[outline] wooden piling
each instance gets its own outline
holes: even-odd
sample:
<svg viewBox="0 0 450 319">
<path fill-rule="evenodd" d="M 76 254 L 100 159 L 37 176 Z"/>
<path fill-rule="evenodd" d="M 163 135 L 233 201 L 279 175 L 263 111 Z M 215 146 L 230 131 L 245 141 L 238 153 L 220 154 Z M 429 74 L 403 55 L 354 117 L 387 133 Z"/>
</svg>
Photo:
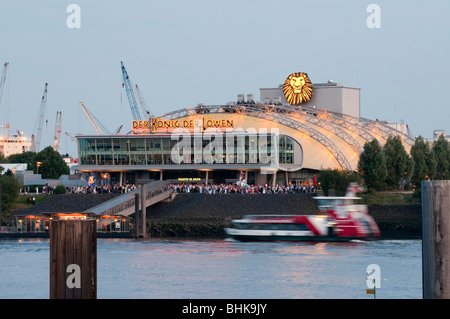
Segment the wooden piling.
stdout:
<svg viewBox="0 0 450 319">
<path fill-rule="evenodd" d="M 97 246 L 96 221 L 88 219 L 68 219 L 66 220 L 52 220 L 49 227 L 50 237 L 50 299 L 97 299 Z"/>
<path fill-rule="evenodd" d="M 2 205 L 1 206 L 2 200 L 2 186 L 0 183 L 0 225 L 1 223 L 3 218 Z"/>
<path fill-rule="evenodd" d="M 421 186 L 422 192 L 422 254 L 423 288 L 423 299 L 450 299 L 450 181 L 423 181 Z"/>
<path fill-rule="evenodd" d="M 145 200 L 146 190 L 146 186 L 147 185 L 143 184 L 141 186 L 141 220 L 142 230 L 141 235 L 142 237 L 146 237 L 146 213 Z"/>
<path fill-rule="evenodd" d="M 135 196 L 135 237 L 136 239 L 139 238 L 140 232 L 140 218 L 139 201 L 139 194 L 136 193 Z"/>
</svg>

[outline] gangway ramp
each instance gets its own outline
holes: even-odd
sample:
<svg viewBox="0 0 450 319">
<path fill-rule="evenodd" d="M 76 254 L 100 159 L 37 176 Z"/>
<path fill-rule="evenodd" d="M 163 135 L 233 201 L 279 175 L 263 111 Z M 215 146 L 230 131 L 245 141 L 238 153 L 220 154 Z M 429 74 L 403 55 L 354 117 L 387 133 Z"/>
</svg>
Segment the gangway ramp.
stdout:
<svg viewBox="0 0 450 319">
<path fill-rule="evenodd" d="M 160 180 L 144 184 L 137 188 L 91 208 L 85 211 L 86 212 L 93 213 L 99 215 L 118 215 L 127 216 L 132 214 L 136 211 L 135 206 L 135 195 L 139 193 L 139 210 L 142 206 L 141 198 L 144 198 L 144 207 L 146 208 L 161 201 L 171 198 L 173 193 L 169 186 L 169 181 Z"/>
</svg>

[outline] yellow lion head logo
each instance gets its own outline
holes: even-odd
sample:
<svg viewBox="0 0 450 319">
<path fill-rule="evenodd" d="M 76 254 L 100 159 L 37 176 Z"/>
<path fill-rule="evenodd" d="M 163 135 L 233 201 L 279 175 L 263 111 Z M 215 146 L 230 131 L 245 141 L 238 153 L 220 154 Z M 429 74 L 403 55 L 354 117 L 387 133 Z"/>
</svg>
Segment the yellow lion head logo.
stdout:
<svg viewBox="0 0 450 319">
<path fill-rule="evenodd" d="M 287 101 L 291 105 L 298 105 L 302 103 L 306 102 L 310 100 L 312 95 L 312 84 L 309 78 L 306 73 L 300 72 L 296 72 L 298 73 L 293 73 L 289 75 L 285 82 L 283 86 L 283 92 Z"/>
</svg>

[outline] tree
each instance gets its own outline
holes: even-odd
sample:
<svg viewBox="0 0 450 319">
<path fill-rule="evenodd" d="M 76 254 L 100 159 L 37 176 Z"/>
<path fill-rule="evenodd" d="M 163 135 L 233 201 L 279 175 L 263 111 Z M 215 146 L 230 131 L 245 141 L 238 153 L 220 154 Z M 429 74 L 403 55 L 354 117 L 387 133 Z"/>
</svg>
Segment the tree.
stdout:
<svg viewBox="0 0 450 319">
<path fill-rule="evenodd" d="M 51 178 L 56 179 L 60 177 L 61 175 L 70 173 L 70 169 L 60 154 L 54 150 L 50 145 L 37 154 L 33 163 L 31 163 L 31 169 L 36 173 L 40 173 L 43 178 Z"/>
<path fill-rule="evenodd" d="M 360 183 L 361 179 L 359 175 L 354 172 L 350 172 L 341 170 L 333 169 L 325 169 L 320 172 L 318 177 L 318 181 L 320 182 L 321 187 L 325 194 L 325 195 L 329 195 L 330 190 L 334 190 L 337 195 L 345 195 L 349 184 L 352 182 Z"/>
<path fill-rule="evenodd" d="M 405 149 L 399 136 L 389 137 L 386 142 L 383 148 L 384 155 L 386 160 L 386 178 L 385 180 L 388 186 L 399 188 L 402 181 L 409 179 L 412 174 L 413 168 L 414 163 Z"/>
<path fill-rule="evenodd" d="M 26 152 L 15 154 L 10 155 L 7 159 L 8 163 L 24 163 L 28 164 L 28 169 L 31 169 L 32 165 L 36 162 L 35 158 L 36 160 L 37 153 L 31 151 L 27 151 L 29 152 Z"/>
<path fill-rule="evenodd" d="M 413 172 L 411 178 L 411 182 L 419 188 L 421 187 L 421 181 L 426 180 L 430 178 L 429 173 L 430 169 L 429 167 L 430 151 L 431 151 L 429 146 L 424 140 L 422 136 L 418 136 L 415 140 L 414 144 L 411 148 L 411 157 L 414 163 Z"/>
<path fill-rule="evenodd" d="M 385 156 L 382 148 L 377 140 L 375 138 L 370 142 L 366 142 L 363 151 L 360 155 L 358 166 L 358 172 L 361 174 L 368 189 L 374 189 L 378 190 L 384 188 L 384 183 L 387 173 Z"/>
<path fill-rule="evenodd" d="M 425 159 L 427 163 L 428 169 L 427 173 L 428 179 L 435 179 L 437 170 L 437 165 L 435 153 L 434 149 L 431 146 L 429 142 L 428 141 L 427 145 L 430 150 L 426 155 L 426 159 Z"/>
<path fill-rule="evenodd" d="M 437 141 L 434 142 L 432 148 L 435 157 L 436 163 L 436 172 L 433 179 L 440 180 L 446 180 L 450 179 L 450 148 L 448 142 L 443 135 L 440 135 Z"/>
<path fill-rule="evenodd" d="M 21 186 L 20 182 L 14 176 L 8 175 L 0 175 L 0 181 L 2 194 L 1 199 L 2 210 L 3 214 L 8 213 L 10 209 L 14 206 L 15 201 L 19 195 L 19 193 Z M 1 220 L 3 216 L 0 216 L 0 222 Z"/>
</svg>

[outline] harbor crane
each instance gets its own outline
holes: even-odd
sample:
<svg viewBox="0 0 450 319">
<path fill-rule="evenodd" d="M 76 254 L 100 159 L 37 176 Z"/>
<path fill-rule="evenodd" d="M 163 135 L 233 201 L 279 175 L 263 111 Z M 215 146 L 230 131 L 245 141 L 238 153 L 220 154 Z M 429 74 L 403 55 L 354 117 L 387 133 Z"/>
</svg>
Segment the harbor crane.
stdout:
<svg viewBox="0 0 450 319">
<path fill-rule="evenodd" d="M 5 62 L 4 67 L 1 78 L 0 79 L 0 103 L 1 105 L 3 91 L 4 85 L 6 78 L 7 68 L 9 64 L 8 62 Z"/>
<path fill-rule="evenodd" d="M 74 136 L 67 132 L 64 133 L 73 141 L 76 142 L 76 138 Z"/>
<path fill-rule="evenodd" d="M 85 102 L 79 102 L 79 104 L 85 115 L 96 132 L 97 134 L 102 135 L 103 135 L 103 133 L 96 121 L 95 121 L 93 116 L 89 110 L 87 108 L 84 103 Z"/>
<path fill-rule="evenodd" d="M 121 66 L 124 84 L 126 91 L 130 107 L 132 112 L 133 120 L 137 121 L 141 120 L 141 115 L 137 106 L 136 98 L 134 92 L 133 87 L 130 80 L 126 70 L 122 61 L 121 62 Z"/>
<path fill-rule="evenodd" d="M 114 134 L 116 135 L 119 134 L 123 126 L 124 125 L 120 125 L 120 127 L 116 130 Z"/>
<path fill-rule="evenodd" d="M 79 102 L 79 104 L 85 115 L 89 121 L 96 132 L 96 133 L 100 135 L 104 135 L 103 131 L 110 135 L 111 135 L 111 132 L 93 115 L 86 106 L 84 102 Z M 122 125 L 115 131 L 114 135 L 117 135 L 120 131 L 122 129 L 123 125 Z M 103 130 L 99 127 L 102 126 Z M 73 139 L 72 139 L 72 140 L 76 141 Z"/>
<path fill-rule="evenodd" d="M 57 111 L 56 116 L 55 126 L 54 139 L 53 143 L 54 141 L 53 149 L 57 152 L 59 151 L 59 147 L 61 131 L 62 113 L 62 111 Z"/>
<path fill-rule="evenodd" d="M 39 112 L 36 125 L 37 125 L 37 129 L 36 136 L 32 135 L 32 151 L 35 152 L 39 152 L 42 133 L 44 119 L 45 115 L 45 111 L 47 100 L 47 91 L 48 83 L 45 83 L 44 91 L 41 99 L 41 103 Z"/>
<path fill-rule="evenodd" d="M 150 121 L 150 118 L 152 115 L 144 98 L 137 84 L 135 85 L 136 89 L 136 93 L 137 92 L 141 107 L 142 111 L 144 115 L 144 119 L 148 121 Z"/>
<path fill-rule="evenodd" d="M 1 105 L 3 90 L 6 79 L 7 68 L 9 63 L 7 62 L 5 62 L 4 67 L 0 80 L 0 105 Z M 6 128 L 6 137 L 9 137 L 9 123 L 8 123 L 1 126 L 2 127 L 2 131 L 0 137 L 1 137 L 5 136 L 4 134 L 3 136 L 3 130 L 4 126 Z"/>
</svg>

